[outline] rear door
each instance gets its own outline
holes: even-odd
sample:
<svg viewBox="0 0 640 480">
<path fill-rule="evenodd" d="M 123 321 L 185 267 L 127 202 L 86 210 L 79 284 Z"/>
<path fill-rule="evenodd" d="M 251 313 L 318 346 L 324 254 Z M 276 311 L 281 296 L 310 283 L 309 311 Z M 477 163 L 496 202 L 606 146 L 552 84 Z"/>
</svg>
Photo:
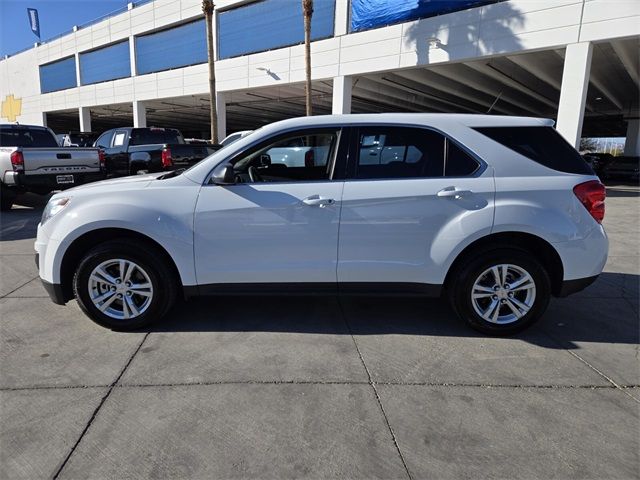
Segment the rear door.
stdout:
<svg viewBox="0 0 640 480">
<path fill-rule="evenodd" d="M 341 289 L 358 288 L 361 283 L 377 283 L 382 287 L 387 283 L 402 283 L 421 288 L 428 284 L 441 284 L 444 279 L 443 265 L 453 247 L 466 239 L 470 234 L 484 228 L 489 232 L 492 224 L 494 188 L 493 176 L 481 160 L 452 140 L 434 130 L 424 128 L 370 126 L 357 129 L 352 137 L 347 177 L 343 191 L 338 254 L 338 279 Z"/>
</svg>

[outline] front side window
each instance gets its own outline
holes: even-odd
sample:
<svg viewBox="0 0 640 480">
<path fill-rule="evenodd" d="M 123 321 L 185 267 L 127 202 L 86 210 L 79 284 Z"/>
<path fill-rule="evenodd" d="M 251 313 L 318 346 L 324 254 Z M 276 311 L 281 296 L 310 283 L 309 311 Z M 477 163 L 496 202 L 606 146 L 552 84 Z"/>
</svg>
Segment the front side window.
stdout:
<svg viewBox="0 0 640 480">
<path fill-rule="evenodd" d="M 109 148 L 114 134 L 114 131 L 111 130 L 104 133 L 95 141 L 94 145 L 95 147 L 104 148 Z"/>
<path fill-rule="evenodd" d="M 443 165 L 445 138 L 439 133 L 425 129 L 396 127 L 369 127 L 360 129 L 358 137 L 357 154 L 357 160 L 353 177 L 360 179 L 411 178 L 437 177 L 443 175 Z"/>
<path fill-rule="evenodd" d="M 338 143 L 339 134 L 337 130 L 317 132 L 301 133 L 285 136 L 261 146 L 233 162 L 237 180 L 242 183 L 269 182 L 313 181 L 329 180 L 331 176 L 331 171 Z"/>
</svg>

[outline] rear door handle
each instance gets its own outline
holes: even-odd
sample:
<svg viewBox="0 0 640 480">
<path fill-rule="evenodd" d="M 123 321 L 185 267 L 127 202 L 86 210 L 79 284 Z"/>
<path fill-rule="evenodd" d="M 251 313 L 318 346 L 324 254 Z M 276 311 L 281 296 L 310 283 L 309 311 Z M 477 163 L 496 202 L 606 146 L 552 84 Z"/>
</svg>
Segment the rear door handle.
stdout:
<svg viewBox="0 0 640 480">
<path fill-rule="evenodd" d="M 317 206 L 322 207 L 336 203 L 335 200 L 330 198 L 325 198 L 318 195 L 313 195 L 301 200 L 305 205 L 312 206 Z"/>
<path fill-rule="evenodd" d="M 443 189 L 437 192 L 437 197 L 451 197 L 455 199 L 459 199 L 467 195 L 473 194 L 471 190 L 458 189 L 454 186 L 450 186 Z"/>
</svg>

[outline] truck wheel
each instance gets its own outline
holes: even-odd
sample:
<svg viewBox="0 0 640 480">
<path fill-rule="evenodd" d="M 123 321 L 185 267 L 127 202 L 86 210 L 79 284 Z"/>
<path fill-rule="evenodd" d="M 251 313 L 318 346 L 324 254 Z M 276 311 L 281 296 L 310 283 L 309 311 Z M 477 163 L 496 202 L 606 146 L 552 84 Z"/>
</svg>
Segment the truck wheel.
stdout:
<svg viewBox="0 0 640 480">
<path fill-rule="evenodd" d="M 164 316 L 174 303 L 177 289 L 177 281 L 171 269 L 161 260 L 163 255 L 150 245 L 146 245 L 142 248 L 124 240 L 115 240 L 99 245 L 87 253 L 81 261 L 74 276 L 73 283 L 74 294 L 83 312 L 99 325 L 115 330 L 127 331 L 140 328 Z"/>
<path fill-rule="evenodd" d="M 453 284 L 450 289 L 450 299 L 455 312 L 474 329 L 490 335 L 509 335 L 525 329 L 542 316 L 548 306 L 551 292 L 548 274 L 539 262 L 527 252 L 514 249 L 505 249 L 486 252 L 461 267 L 453 277 Z"/>
<path fill-rule="evenodd" d="M 14 201 L 16 197 L 16 194 L 8 189 L 8 188 L 0 185 L 0 211 L 7 211 L 11 210 Z"/>
</svg>

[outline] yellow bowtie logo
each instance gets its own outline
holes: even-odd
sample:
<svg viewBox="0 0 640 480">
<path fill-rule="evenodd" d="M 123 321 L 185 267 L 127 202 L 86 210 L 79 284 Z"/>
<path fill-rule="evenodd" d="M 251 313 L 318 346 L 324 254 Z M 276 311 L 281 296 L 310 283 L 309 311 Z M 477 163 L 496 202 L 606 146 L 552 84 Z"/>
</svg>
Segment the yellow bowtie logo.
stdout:
<svg viewBox="0 0 640 480">
<path fill-rule="evenodd" d="M 17 117 L 21 115 L 22 100 L 19 98 L 16 99 L 13 94 L 6 96 L 4 101 L 2 101 L 1 108 L 1 116 L 11 122 L 16 122 Z"/>
</svg>

